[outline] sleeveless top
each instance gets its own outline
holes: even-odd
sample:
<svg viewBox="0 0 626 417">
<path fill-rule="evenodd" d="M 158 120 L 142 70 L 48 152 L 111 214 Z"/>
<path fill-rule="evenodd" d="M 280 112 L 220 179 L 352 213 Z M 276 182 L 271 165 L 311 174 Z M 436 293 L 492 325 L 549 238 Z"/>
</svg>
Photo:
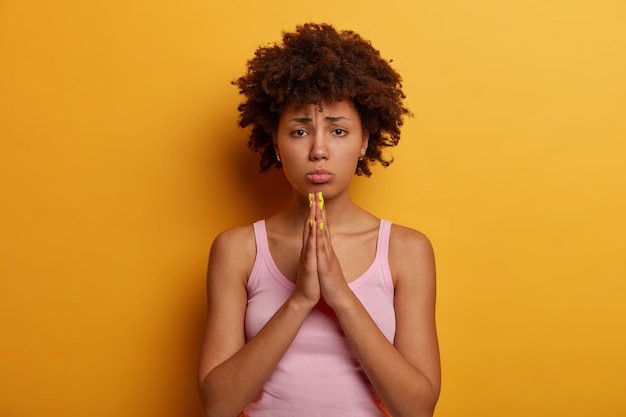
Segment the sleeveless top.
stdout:
<svg viewBox="0 0 626 417">
<path fill-rule="evenodd" d="M 243 410 L 246 417 L 331 417 L 336 416 L 349 417 L 388 416 L 352 350 L 332 309 L 321 300 L 304 321 L 294 340 L 256 398 Z M 245 319 L 245 332 L 248 340 L 256 335 L 293 292 L 295 285 L 280 272 L 270 253 L 264 219 L 254 223 L 257 254 L 247 285 L 248 301 Z M 388 262 L 389 233 L 392 223 L 381 219 L 378 234 L 375 260 L 360 277 L 348 284 L 387 339 L 393 344 L 395 333 L 394 289 Z"/>
</svg>

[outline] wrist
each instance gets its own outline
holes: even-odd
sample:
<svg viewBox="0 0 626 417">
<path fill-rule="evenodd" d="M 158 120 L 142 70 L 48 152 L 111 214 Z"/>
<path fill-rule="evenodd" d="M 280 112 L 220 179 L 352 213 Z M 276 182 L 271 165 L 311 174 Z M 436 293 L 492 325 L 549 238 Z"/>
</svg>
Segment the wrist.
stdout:
<svg viewBox="0 0 626 417">
<path fill-rule="evenodd" d="M 287 305 L 289 309 L 295 313 L 302 313 L 307 314 L 314 308 L 317 303 L 317 301 L 312 300 L 305 297 L 298 293 L 294 292 L 287 301 Z"/>
<path fill-rule="evenodd" d="M 345 289 L 338 293 L 334 293 L 332 297 L 325 296 L 324 299 L 326 302 L 333 310 L 338 315 L 343 312 L 348 311 L 353 309 L 356 303 L 361 303 L 351 289 L 346 285 Z"/>
</svg>

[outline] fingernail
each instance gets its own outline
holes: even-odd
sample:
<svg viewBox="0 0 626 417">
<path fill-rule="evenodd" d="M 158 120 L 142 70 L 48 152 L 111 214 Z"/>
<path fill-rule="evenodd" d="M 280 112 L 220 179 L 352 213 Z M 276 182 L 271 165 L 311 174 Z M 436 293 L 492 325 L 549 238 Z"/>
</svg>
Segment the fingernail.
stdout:
<svg viewBox="0 0 626 417">
<path fill-rule="evenodd" d="M 313 204 L 313 194 L 311 193 L 308 194 L 309 202 L 309 208 L 311 208 Z"/>
<path fill-rule="evenodd" d="M 314 222 L 312 218 L 309 223 L 311 228 L 312 227 L 313 227 Z"/>
<path fill-rule="evenodd" d="M 319 206 L 320 210 L 323 210 L 324 204 L 324 199 L 321 191 L 320 193 L 319 191 L 318 196 L 318 200 L 320 201 Z"/>
<path fill-rule="evenodd" d="M 321 221 L 319 225 L 320 231 L 322 231 L 324 227 L 324 223 L 322 222 Z"/>
</svg>

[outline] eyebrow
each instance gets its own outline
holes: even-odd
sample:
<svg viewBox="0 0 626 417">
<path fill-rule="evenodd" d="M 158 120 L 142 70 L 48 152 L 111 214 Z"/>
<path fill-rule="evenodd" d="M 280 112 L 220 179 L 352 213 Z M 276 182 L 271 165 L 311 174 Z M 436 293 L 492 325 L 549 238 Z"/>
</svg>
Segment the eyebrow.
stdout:
<svg viewBox="0 0 626 417">
<path fill-rule="evenodd" d="M 341 116 L 334 117 L 330 116 L 326 116 L 323 120 L 335 123 L 333 122 L 338 122 L 342 120 L 345 120 L 350 121 L 351 119 Z M 313 119 L 310 117 L 297 117 L 289 120 L 289 122 L 293 122 L 306 123 L 311 122 Z"/>
</svg>

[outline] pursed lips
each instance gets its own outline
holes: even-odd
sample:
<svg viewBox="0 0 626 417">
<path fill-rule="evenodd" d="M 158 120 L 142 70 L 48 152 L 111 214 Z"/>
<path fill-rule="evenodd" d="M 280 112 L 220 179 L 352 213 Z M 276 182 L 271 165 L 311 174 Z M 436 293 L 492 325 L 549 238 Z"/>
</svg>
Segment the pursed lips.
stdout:
<svg viewBox="0 0 626 417">
<path fill-rule="evenodd" d="M 317 169 L 307 173 L 306 176 L 309 181 L 313 183 L 318 184 L 329 182 L 332 178 L 333 174 L 325 169 Z"/>
</svg>

